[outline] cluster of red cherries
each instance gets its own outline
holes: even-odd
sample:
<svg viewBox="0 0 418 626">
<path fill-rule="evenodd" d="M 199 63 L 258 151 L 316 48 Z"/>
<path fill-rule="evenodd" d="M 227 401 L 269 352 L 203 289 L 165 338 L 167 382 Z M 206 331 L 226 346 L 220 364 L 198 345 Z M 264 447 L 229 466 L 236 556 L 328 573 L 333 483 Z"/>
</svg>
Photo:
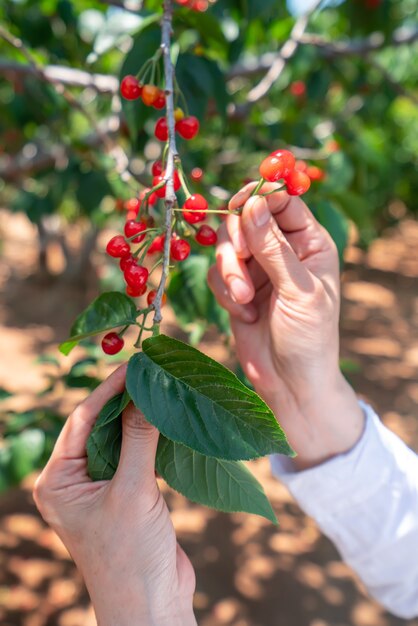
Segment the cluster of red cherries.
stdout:
<svg viewBox="0 0 418 626">
<path fill-rule="evenodd" d="M 288 150 L 281 149 L 273 152 L 263 160 L 259 168 L 260 175 L 265 181 L 277 183 L 282 180 L 287 189 L 287 193 L 292 196 L 298 196 L 304 194 L 310 187 L 311 183 L 311 179 L 307 172 L 307 167 L 304 171 L 304 161 L 296 167 L 297 163 L 294 154 Z"/>
</svg>

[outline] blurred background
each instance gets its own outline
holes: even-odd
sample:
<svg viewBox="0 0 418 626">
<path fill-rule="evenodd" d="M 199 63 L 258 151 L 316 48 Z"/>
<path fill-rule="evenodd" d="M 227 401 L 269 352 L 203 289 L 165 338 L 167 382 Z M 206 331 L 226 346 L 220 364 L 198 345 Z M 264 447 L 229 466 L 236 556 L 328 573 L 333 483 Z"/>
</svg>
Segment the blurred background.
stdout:
<svg viewBox="0 0 418 626">
<path fill-rule="evenodd" d="M 104 358 L 95 342 L 83 344 L 67 358 L 59 354 L 57 344 L 67 338 L 74 319 L 100 291 L 123 289 L 121 277 L 103 253 L 107 239 L 123 225 L 126 202 L 151 181 L 149 164 L 161 154 L 152 129 L 161 113 L 136 103 L 121 102 L 118 93 L 119 77 L 136 72 L 158 46 L 161 2 L 133 0 L 3 0 L 0 9 L 0 436 L 0 621 L 3 626 L 91 626 L 95 621 L 83 583 L 64 547 L 35 511 L 30 490 L 68 413 L 117 363 L 131 354 L 130 345 L 119 358 Z M 229 197 L 248 179 L 257 178 L 259 161 L 273 149 L 289 145 L 313 180 L 306 201 L 334 237 L 341 254 L 343 288 L 341 366 L 357 392 L 374 406 L 384 422 L 418 452 L 418 232 L 417 213 L 418 91 L 417 87 L 418 31 L 415 0 L 355 0 L 331 3 L 273 0 L 217 0 L 202 13 L 176 7 L 174 27 L 177 78 L 189 108 L 202 121 L 199 137 L 179 150 L 194 189 L 208 197 L 213 208 L 225 206 Z M 267 459 L 251 463 L 251 468 L 263 484 L 280 520 L 279 530 L 258 516 L 221 514 L 190 503 L 163 485 L 179 537 L 197 572 L 196 615 L 201 626 L 418 626 L 418 620 L 395 619 L 365 596 L 361 586 L 330 544 L 271 476 Z M 204 277 L 212 255 L 192 255 L 172 277 L 164 321 L 166 333 L 185 339 L 236 371 L 227 319 L 208 293 Z"/>
</svg>

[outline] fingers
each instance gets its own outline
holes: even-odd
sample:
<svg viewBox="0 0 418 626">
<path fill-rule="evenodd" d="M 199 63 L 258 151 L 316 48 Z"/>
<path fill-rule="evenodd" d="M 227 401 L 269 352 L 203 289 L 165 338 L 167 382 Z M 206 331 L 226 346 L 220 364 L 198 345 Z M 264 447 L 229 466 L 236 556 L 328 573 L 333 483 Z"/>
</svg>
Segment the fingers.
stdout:
<svg viewBox="0 0 418 626">
<path fill-rule="evenodd" d="M 228 311 L 231 316 L 245 323 L 253 323 L 257 318 L 257 311 L 253 304 L 240 304 L 234 301 L 231 296 L 229 290 L 216 266 L 212 266 L 209 270 L 208 275 L 208 283 L 216 298 L 219 304 Z"/>
<path fill-rule="evenodd" d="M 249 249 L 256 260 L 269 277 L 275 293 L 291 297 L 302 290 L 308 292 L 312 291 L 314 287 L 312 276 L 300 261 L 278 225 L 271 212 L 267 198 L 260 196 L 254 196 L 247 201 L 242 212 L 242 227 Z"/>
<path fill-rule="evenodd" d="M 119 481 L 124 485 L 134 489 L 139 487 L 150 490 L 156 488 L 155 467 L 155 460 L 159 434 L 158 430 L 147 421 L 142 413 L 131 402 L 123 413 L 122 420 L 122 442 L 120 460 L 114 479 L 117 483 Z"/>
<path fill-rule="evenodd" d="M 106 380 L 89 395 L 84 402 L 77 407 L 69 417 L 64 426 L 57 441 L 51 457 L 51 461 L 57 458 L 74 459 L 86 457 L 86 443 L 94 423 L 98 415 L 106 403 L 114 396 L 123 391 L 125 384 L 126 372 L 127 364 L 124 364 L 112 373 L 110 377 Z"/>
<path fill-rule="evenodd" d="M 251 302 L 255 294 L 255 290 L 245 262 L 238 258 L 225 226 L 223 224 L 218 232 L 218 243 L 216 251 L 216 261 L 219 272 L 228 289 L 231 299 L 237 303 L 243 304 Z"/>
</svg>

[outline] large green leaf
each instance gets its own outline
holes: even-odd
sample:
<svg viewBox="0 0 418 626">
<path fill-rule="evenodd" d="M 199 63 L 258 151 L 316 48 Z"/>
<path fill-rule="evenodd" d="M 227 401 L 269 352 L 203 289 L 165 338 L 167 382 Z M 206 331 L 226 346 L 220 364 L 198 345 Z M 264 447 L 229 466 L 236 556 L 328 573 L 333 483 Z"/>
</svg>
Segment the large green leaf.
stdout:
<svg viewBox="0 0 418 626">
<path fill-rule="evenodd" d="M 137 311 L 134 301 L 127 296 L 118 292 L 109 292 L 101 295 L 92 302 L 77 318 L 71 329 L 70 338 L 60 345 L 60 351 L 67 356 L 71 351 L 81 340 L 101 333 L 110 329 L 132 324 L 136 323 Z"/>
<path fill-rule="evenodd" d="M 129 395 L 125 392 L 113 397 L 104 407 L 100 413 L 87 442 L 88 472 L 90 476 L 93 480 L 108 480 L 112 478 L 116 470 L 119 461 L 122 437 L 122 428 L 121 417 L 123 412 L 130 400 Z"/>
<path fill-rule="evenodd" d="M 181 443 L 205 455 L 230 460 L 242 460 L 256 458 L 271 453 L 293 454 L 284 434 L 272 412 L 257 394 L 245 387 L 231 371 L 192 347 L 164 335 L 160 335 L 143 341 L 143 352 L 132 357 L 128 365 L 127 378 L 127 389 L 135 405 L 143 412 L 147 419 L 159 429 L 161 433 L 173 441 Z"/>
<path fill-rule="evenodd" d="M 234 512 L 243 511 L 260 515 L 276 523 L 276 518 L 262 487 L 242 463 L 222 460 L 204 456 L 178 443 L 172 442 L 161 435 L 156 456 L 156 469 L 170 486 L 193 501 L 226 512 Z M 103 408 L 87 442 L 88 472 L 92 480 L 109 480 L 114 476 L 119 462 L 122 439 L 122 428 L 121 415 L 129 400 L 129 395 L 125 392 L 114 397 Z"/>
<path fill-rule="evenodd" d="M 276 517 L 261 485 L 249 471 L 243 463 L 223 460 L 205 456 L 181 444 L 170 441 L 161 435 L 157 451 L 156 468 L 168 485 L 192 501 L 226 512 L 239 512 L 243 511 L 263 516 L 277 524 Z"/>
<path fill-rule="evenodd" d="M 215 100 L 217 109 L 220 115 L 225 118 L 229 97 L 226 88 L 225 76 L 216 62 L 202 56 L 198 56 L 187 53 L 179 55 L 176 67 L 176 75 L 180 88 L 183 93 L 188 106 L 189 112 L 200 118 L 203 118 L 207 110 L 209 99 L 213 98 Z"/>
</svg>

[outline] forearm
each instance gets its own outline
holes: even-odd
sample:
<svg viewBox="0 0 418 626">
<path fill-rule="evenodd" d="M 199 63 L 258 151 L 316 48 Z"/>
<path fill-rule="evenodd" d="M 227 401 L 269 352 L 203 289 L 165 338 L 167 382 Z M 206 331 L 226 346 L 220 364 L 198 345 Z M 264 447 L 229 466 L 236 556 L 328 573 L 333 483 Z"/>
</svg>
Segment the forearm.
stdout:
<svg viewBox="0 0 418 626">
<path fill-rule="evenodd" d="M 326 377 L 319 383 L 311 386 L 311 392 L 305 388 L 299 397 L 287 394 L 286 399 L 287 405 L 283 405 L 284 394 L 280 393 L 278 401 L 272 394 L 269 398 L 261 392 L 282 425 L 288 437 L 290 444 L 297 454 L 293 461 L 294 466 L 300 470 L 318 465 L 336 456 L 352 449 L 362 436 L 365 419 L 354 392 L 339 370 L 334 375 Z"/>
<path fill-rule="evenodd" d="M 364 407 L 367 417 L 366 428 L 360 440 L 350 452 L 342 454 L 323 464 L 304 471 L 296 471 L 292 461 L 278 455 L 271 458 L 273 473 L 286 484 L 304 511 L 315 519 L 322 530 L 335 544 L 345 560 L 358 574 L 374 597 L 395 614 L 407 618 L 418 616 L 418 562 L 416 558 L 416 550 L 418 543 L 418 457 L 397 437 L 381 424 L 378 418 L 369 407 Z"/>
</svg>

